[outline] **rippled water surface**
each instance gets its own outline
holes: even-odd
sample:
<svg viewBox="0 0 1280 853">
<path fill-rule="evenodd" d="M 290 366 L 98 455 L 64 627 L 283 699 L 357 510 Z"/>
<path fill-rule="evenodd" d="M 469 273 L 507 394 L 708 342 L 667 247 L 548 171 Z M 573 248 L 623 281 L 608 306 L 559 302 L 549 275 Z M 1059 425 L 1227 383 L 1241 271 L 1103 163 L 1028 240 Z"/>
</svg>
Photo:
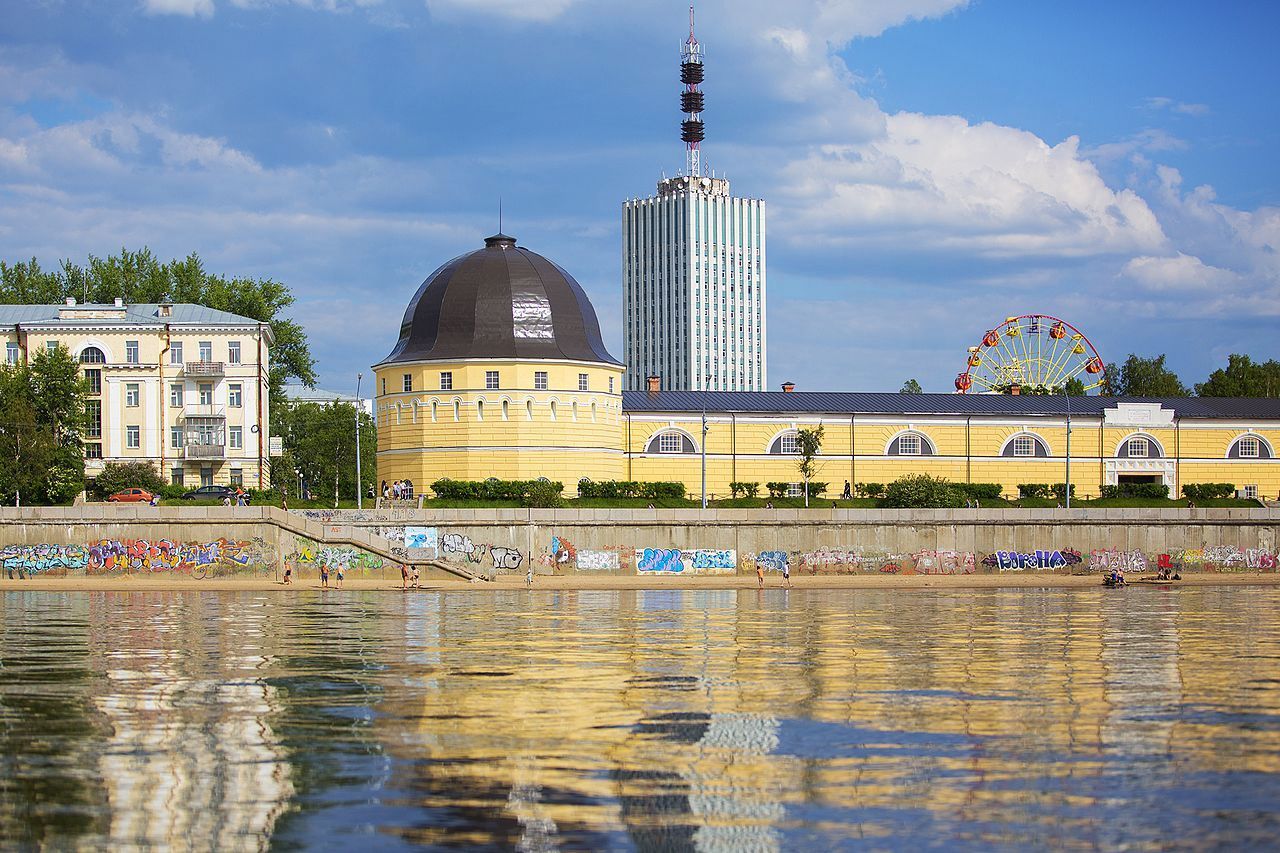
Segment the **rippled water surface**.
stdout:
<svg viewBox="0 0 1280 853">
<path fill-rule="evenodd" d="M 1269 847 L 1280 830 L 1280 588 L 1228 588 L 1099 590 L 470 592 L 102 593 L 5 592 L 0 599 L 0 841 L 7 846 L 394 849 L 413 846 L 566 849 L 1095 848 Z"/>
</svg>

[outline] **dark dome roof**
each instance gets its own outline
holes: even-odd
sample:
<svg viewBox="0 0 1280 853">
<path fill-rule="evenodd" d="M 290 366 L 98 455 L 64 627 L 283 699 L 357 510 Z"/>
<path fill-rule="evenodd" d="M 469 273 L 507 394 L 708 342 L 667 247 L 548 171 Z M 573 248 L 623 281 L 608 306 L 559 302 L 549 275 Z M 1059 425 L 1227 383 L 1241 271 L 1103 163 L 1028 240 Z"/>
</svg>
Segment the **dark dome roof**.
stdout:
<svg viewBox="0 0 1280 853">
<path fill-rule="evenodd" d="M 485 239 L 485 248 L 456 257 L 436 270 L 419 288 L 404 313 L 399 341 L 381 364 L 427 360 L 447 360 L 477 358 L 570 359 L 619 364 L 603 345 L 595 311 L 581 286 L 562 268 L 540 255 L 517 246 L 515 238 L 500 234 Z"/>
</svg>

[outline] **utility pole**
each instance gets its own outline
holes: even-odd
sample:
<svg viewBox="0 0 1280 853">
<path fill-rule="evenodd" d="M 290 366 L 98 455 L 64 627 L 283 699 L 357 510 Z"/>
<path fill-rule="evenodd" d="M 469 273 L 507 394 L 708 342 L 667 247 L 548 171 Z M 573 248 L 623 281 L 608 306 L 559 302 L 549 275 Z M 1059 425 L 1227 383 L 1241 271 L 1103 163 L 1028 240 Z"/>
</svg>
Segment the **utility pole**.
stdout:
<svg viewBox="0 0 1280 853">
<path fill-rule="evenodd" d="M 357 381 L 355 415 L 356 470 L 357 480 L 356 484 L 357 496 L 357 508 L 362 510 L 362 496 L 363 492 L 361 470 L 360 415 L 362 411 L 362 401 L 360 397 L 360 390 L 362 378 L 362 373 L 357 373 Z"/>
<path fill-rule="evenodd" d="M 702 412 L 701 427 L 701 506 L 704 511 L 707 507 L 707 489 L 706 466 L 706 438 L 708 431 L 708 425 L 706 417 L 705 407 Z"/>
<path fill-rule="evenodd" d="M 1066 409 L 1067 413 L 1066 422 L 1066 459 L 1065 482 L 1065 507 L 1069 510 L 1071 506 L 1070 450 L 1071 434 L 1071 418 L 1070 395 L 1064 387 L 1064 396 L 1066 403 Z"/>
</svg>

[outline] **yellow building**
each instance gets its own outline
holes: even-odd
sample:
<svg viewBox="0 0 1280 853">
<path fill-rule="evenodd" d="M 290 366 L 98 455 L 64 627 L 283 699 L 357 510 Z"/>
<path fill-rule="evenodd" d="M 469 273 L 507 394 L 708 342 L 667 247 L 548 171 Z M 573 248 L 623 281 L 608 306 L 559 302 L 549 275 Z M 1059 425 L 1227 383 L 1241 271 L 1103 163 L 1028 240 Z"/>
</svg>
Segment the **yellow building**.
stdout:
<svg viewBox="0 0 1280 853">
<path fill-rule="evenodd" d="M 1187 483 L 1231 483 L 1247 495 L 1280 496 L 1280 400 L 1191 398 L 1160 400 L 993 395 L 798 392 L 788 383 L 781 392 L 663 391 L 660 377 L 647 377 L 649 390 L 621 392 L 623 367 L 605 350 L 594 310 L 582 289 L 564 270 L 501 234 L 487 239 L 485 248 L 454 258 L 426 279 L 407 308 L 396 348 L 376 366 L 379 480 L 409 480 L 421 492 L 437 479 L 549 479 L 561 482 L 572 495 L 581 480 L 681 481 L 692 495 L 701 494 L 704 457 L 709 495 L 727 496 L 734 481 L 787 483 L 798 493 L 796 430 L 822 424 L 824 435 L 817 481 L 828 483 L 828 496 L 839 496 L 845 483 L 888 483 L 905 474 L 927 473 L 962 482 L 1000 483 L 1011 498 L 1022 484 L 1066 482 L 1068 423 L 1070 427 L 1070 479 L 1078 496 L 1095 496 L 1103 485 L 1142 482 L 1164 483 L 1175 497 Z"/>
<path fill-rule="evenodd" d="M 89 387 L 88 424 L 85 433 L 86 476 L 92 480 L 106 462 L 149 461 L 176 485 L 231 484 L 260 488 L 267 485 L 269 469 L 268 400 L 269 349 L 274 339 L 269 325 L 244 317 L 194 304 L 127 304 L 117 298 L 114 304 L 78 304 L 71 298 L 62 305 L 0 305 L 0 332 L 5 338 L 5 360 L 11 364 L 29 360 L 36 348 L 64 346 L 80 363 Z"/>
</svg>

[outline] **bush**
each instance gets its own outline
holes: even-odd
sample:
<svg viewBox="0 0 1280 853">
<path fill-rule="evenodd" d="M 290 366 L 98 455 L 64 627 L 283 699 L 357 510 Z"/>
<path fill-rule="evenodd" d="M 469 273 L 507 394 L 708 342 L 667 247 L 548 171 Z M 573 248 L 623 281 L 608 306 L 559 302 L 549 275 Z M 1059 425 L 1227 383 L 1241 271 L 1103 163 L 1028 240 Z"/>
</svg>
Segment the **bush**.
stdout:
<svg viewBox="0 0 1280 853">
<path fill-rule="evenodd" d="M 741 497 L 754 498 L 758 495 L 760 484 L 759 482 L 730 482 L 730 487 L 733 498 Z"/>
<path fill-rule="evenodd" d="M 139 461 L 123 463 L 106 463 L 103 469 L 94 480 L 92 488 L 93 495 L 100 500 L 125 489 L 138 488 L 157 493 L 164 488 L 166 484 L 156 467 L 151 462 Z"/>
<path fill-rule="evenodd" d="M 564 484 L 544 480 L 510 481 L 493 478 L 483 481 L 466 481 L 443 478 L 430 485 L 438 500 L 519 501 L 523 506 L 543 507 L 560 505 Z"/>
<path fill-rule="evenodd" d="M 854 488 L 855 494 L 861 497 L 872 498 L 880 498 L 884 493 L 884 485 L 880 483 L 857 483 Z"/>
<path fill-rule="evenodd" d="M 180 500 L 186 492 L 192 490 L 186 486 L 178 485 L 164 485 L 158 492 L 159 496 L 166 501 Z"/>
<path fill-rule="evenodd" d="M 662 481 L 652 482 L 626 481 L 607 481 L 595 482 L 585 481 L 579 483 L 578 492 L 580 497 L 587 498 L 612 499 L 637 498 L 652 500 L 673 498 L 678 499 L 685 497 L 685 487 L 683 483 Z"/>
<path fill-rule="evenodd" d="M 1042 484 L 1030 483 L 1028 484 L 1018 484 L 1019 498 L 1046 498 L 1052 493 L 1049 484 Z"/>
<path fill-rule="evenodd" d="M 810 497 L 817 497 L 825 494 L 828 488 L 829 484 L 824 482 L 809 482 L 808 487 Z"/>
<path fill-rule="evenodd" d="M 1158 483 L 1125 483 L 1117 485 L 1103 485 L 1100 490 L 1101 498 L 1128 498 L 1151 499 L 1168 499 L 1168 486 Z"/>
<path fill-rule="evenodd" d="M 769 493 L 770 498 L 781 498 L 785 497 L 789 488 L 789 483 L 785 482 L 778 482 L 767 482 L 765 485 Z"/>
<path fill-rule="evenodd" d="M 959 507 L 963 505 L 964 497 L 954 484 L 943 478 L 936 478 L 929 475 L 917 474 L 902 477 L 889 484 L 885 490 L 884 505 L 888 507 L 903 508 L 929 508 L 933 507 L 946 508 Z"/>
<path fill-rule="evenodd" d="M 1200 484 L 1184 484 L 1182 488 L 1182 494 L 1187 498 L 1193 501 L 1201 501 L 1235 497 L 1236 489 L 1234 484 L 1226 483 L 1202 483 Z"/>
<path fill-rule="evenodd" d="M 954 483 L 953 486 L 965 497 L 976 500 L 981 499 L 993 500 L 1001 498 L 1003 494 L 1003 485 L 996 483 Z"/>
<path fill-rule="evenodd" d="M 1055 483 L 1050 487 L 1053 495 L 1060 501 L 1065 499 L 1068 490 L 1066 483 Z M 1076 485 L 1071 483 L 1070 490 L 1071 497 L 1075 497 L 1076 491 Z"/>
</svg>

